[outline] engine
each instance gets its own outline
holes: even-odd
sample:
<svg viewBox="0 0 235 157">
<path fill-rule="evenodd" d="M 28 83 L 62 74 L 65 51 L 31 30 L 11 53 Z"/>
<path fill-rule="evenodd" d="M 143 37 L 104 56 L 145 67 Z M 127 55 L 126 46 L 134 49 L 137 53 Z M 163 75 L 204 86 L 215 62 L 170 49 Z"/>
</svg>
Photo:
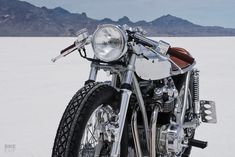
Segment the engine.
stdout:
<svg viewBox="0 0 235 157">
<path fill-rule="evenodd" d="M 157 123 L 157 131 L 156 129 L 157 134 L 156 143 L 157 143 L 156 147 L 156 151 L 158 154 L 171 156 L 175 156 L 179 154 L 180 154 L 187 144 L 185 138 L 186 134 L 185 136 L 184 130 L 180 125 L 176 124 L 175 120 L 175 116 L 174 113 L 177 102 L 177 98 L 179 95 L 179 93 L 174 83 L 173 79 L 171 77 L 155 82 L 149 90 L 144 91 L 148 91 L 149 99 L 147 100 L 151 101 L 148 103 L 149 113 L 149 117 L 152 112 L 154 107 L 158 106 L 160 110 L 159 111 Z"/>
<path fill-rule="evenodd" d="M 162 79 L 163 83 L 162 86 L 158 87 L 155 88 L 153 92 L 152 102 L 152 106 L 159 105 L 161 109 L 160 112 L 165 112 L 167 113 L 173 111 L 175 106 L 175 98 L 177 98 L 178 94 L 178 92 L 176 88 L 172 79 L 173 78 L 168 78 L 163 80 Z"/>
</svg>

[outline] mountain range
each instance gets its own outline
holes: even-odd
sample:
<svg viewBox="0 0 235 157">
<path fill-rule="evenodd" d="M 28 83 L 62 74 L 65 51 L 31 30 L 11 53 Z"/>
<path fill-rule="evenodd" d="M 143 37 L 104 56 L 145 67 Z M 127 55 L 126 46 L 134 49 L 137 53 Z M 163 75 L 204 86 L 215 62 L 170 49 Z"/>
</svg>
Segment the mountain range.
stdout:
<svg viewBox="0 0 235 157">
<path fill-rule="evenodd" d="M 98 20 L 87 17 L 86 13 L 72 13 L 60 7 L 49 9 L 45 7 L 38 7 L 31 4 L 27 2 L 16 0 L 0 0 L 0 36 L 75 36 L 77 31 L 85 27 L 91 32 L 95 30 L 99 24 L 114 24 L 121 25 L 126 24 L 130 26 L 140 26 L 146 30 L 148 36 L 235 36 L 235 29 L 231 28 L 226 28 L 215 26 L 201 26 L 180 18 L 170 15 L 165 15 L 152 21 L 148 22 L 144 21 L 132 22 L 129 18 L 125 16 L 117 21 L 114 21 L 108 18 L 105 18 L 101 20 Z"/>
</svg>

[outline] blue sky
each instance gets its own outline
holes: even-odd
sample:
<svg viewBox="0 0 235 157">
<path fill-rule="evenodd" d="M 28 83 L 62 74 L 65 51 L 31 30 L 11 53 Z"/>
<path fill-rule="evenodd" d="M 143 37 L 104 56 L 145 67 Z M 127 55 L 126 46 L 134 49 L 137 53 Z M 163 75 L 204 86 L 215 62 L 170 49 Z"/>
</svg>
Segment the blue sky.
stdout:
<svg viewBox="0 0 235 157">
<path fill-rule="evenodd" d="M 102 19 L 106 17 L 116 20 L 124 16 L 128 16 L 132 21 L 144 20 L 149 21 L 153 20 L 163 15 L 169 14 L 186 19 L 194 23 L 202 25 L 219 26 L 235 28 L 235 0 L 160 0 L 97 0 L 24 0 L 38 6 L 45 6 L 49 8 L 53 8 L 59 6 L 73 12 L 79 13 L 86 12 L 89 17 L 97 19 Z"/>
</svg>

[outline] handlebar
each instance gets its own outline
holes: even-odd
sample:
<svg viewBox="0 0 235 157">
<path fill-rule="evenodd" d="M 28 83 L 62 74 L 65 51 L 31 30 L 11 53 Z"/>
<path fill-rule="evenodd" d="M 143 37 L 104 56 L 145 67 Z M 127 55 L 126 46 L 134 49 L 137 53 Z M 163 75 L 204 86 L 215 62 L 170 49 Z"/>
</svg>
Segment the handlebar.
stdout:
<svg viewBox="0 0 235 157">
<path fill-rule="evenodd" d="M 125 30 L 128 34 L 128 41 L 130 41 L 134 40 L 135 42 L 140 44 L 146 47 L 148 47 L 157 53 L 164 56 L 168 54 L 181 60 L 190 64 L 191 64 L 194 62 L 194 58 L 189 55 L 182 53 L 176 50 L 171 48 L 169 44 L 162 41 L 158 42 L 155 41 L 148 38 L 147 38 L 140 33 L 142 32 L 137 32 L 129 30 Z M 84 30 L 79 31 L 78 35 L 78 39 L 71 45 L 64 49 L 60 52 L 60 55 L 55 58 L 52 59 L 53 63 L 54 62 L 59 59 L 66 56 L 75 50 L 80 48 L 90 43 L 91 41 L 91 36 L 88 36 L 87 30 L 86 29 L 82 29 Z"/>
<path fill-rule="evenodd" d="M 61 58 L 66 56 L 74 51 L 78 49 L 78 50 L 91 42 L 91 38 L 88 33 L 87 29 L 85 29 L 87 28 L 83 29 L 79 31 L 78 30 L 77 36 L 77 40 L 71 45 L 61 51 L 59 56 L 56 57 L 51 60 L 53 62 L 54 62 Z"/>
<path fill-rule="evenodd" d="M 149 39 L 138 33 L 134 33 L 129 31 L 128 33 L 131 41 L 132 40 L 134 39 L 134 41 L 144 46 L 147 46 L 152 48 L 155 49 L 160 45 L 159 43 L 150 39 Z M 168 51 L 165 53 L 168 54 L 181 60 L 190 64 L 192 64 L 194 62 L 194 58 L 186 54 L 182 53 L 179 52 L 175 50 L 170 47 L 169 47 Z"/>
<path fill-rule="evenodd" d="M 61 50 L 60 54 L 62 54 L 67 51 L 71 49 L 75 48 L 76 45 L 75 42 L 73 44 L 62 50 Z"/>
<path fill-rule="evenodd" d="M 53 62 L 55 62 L 59 59 L 66 56 L 76 50 L 77 48 L 76 42 L 74 42 L 74 43 L 61 51 L 59 56 L 56 57 L 50 60 Z"/>
<path fill-rule="evenodd" d="M 130 42 L 132 40 L 133 40 L 138 43 L 144 46 L 152 47 L 153 48 L 158 46 L 158 43 L 157 42 L 147 38 L 142 35 L 138 33 L 135 33 L 128 31 L 127 30 L 129 37 Z"/>
</svg>

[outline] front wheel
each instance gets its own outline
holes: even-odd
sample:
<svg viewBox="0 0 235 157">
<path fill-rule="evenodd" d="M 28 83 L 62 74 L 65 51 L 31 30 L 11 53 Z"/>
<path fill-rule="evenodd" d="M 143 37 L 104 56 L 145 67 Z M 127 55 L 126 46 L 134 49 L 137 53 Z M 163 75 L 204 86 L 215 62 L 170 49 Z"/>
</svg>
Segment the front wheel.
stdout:
<svg viewBox="0 0 235 157">
<path fill-rule="evenodd" d="M 112 145 L 112 140 L 114 135 L 111 128 L 115 127 L 115 123 L 117 119 L 120 97 L 119 93 L 112 87 L 106 84 L 102 83 L 90 83 L 78 91 L 72 99 L 66 109 L 60 122 L 57 132 L 52 153 L 52 157 L 109 157 Z M 127 144 L 128 146 L 128 133 L 127 126 L 125 126 L 122 141 L 121 154 L 122 157 L 127 157 L 128 153 Z"/>
</svg>

